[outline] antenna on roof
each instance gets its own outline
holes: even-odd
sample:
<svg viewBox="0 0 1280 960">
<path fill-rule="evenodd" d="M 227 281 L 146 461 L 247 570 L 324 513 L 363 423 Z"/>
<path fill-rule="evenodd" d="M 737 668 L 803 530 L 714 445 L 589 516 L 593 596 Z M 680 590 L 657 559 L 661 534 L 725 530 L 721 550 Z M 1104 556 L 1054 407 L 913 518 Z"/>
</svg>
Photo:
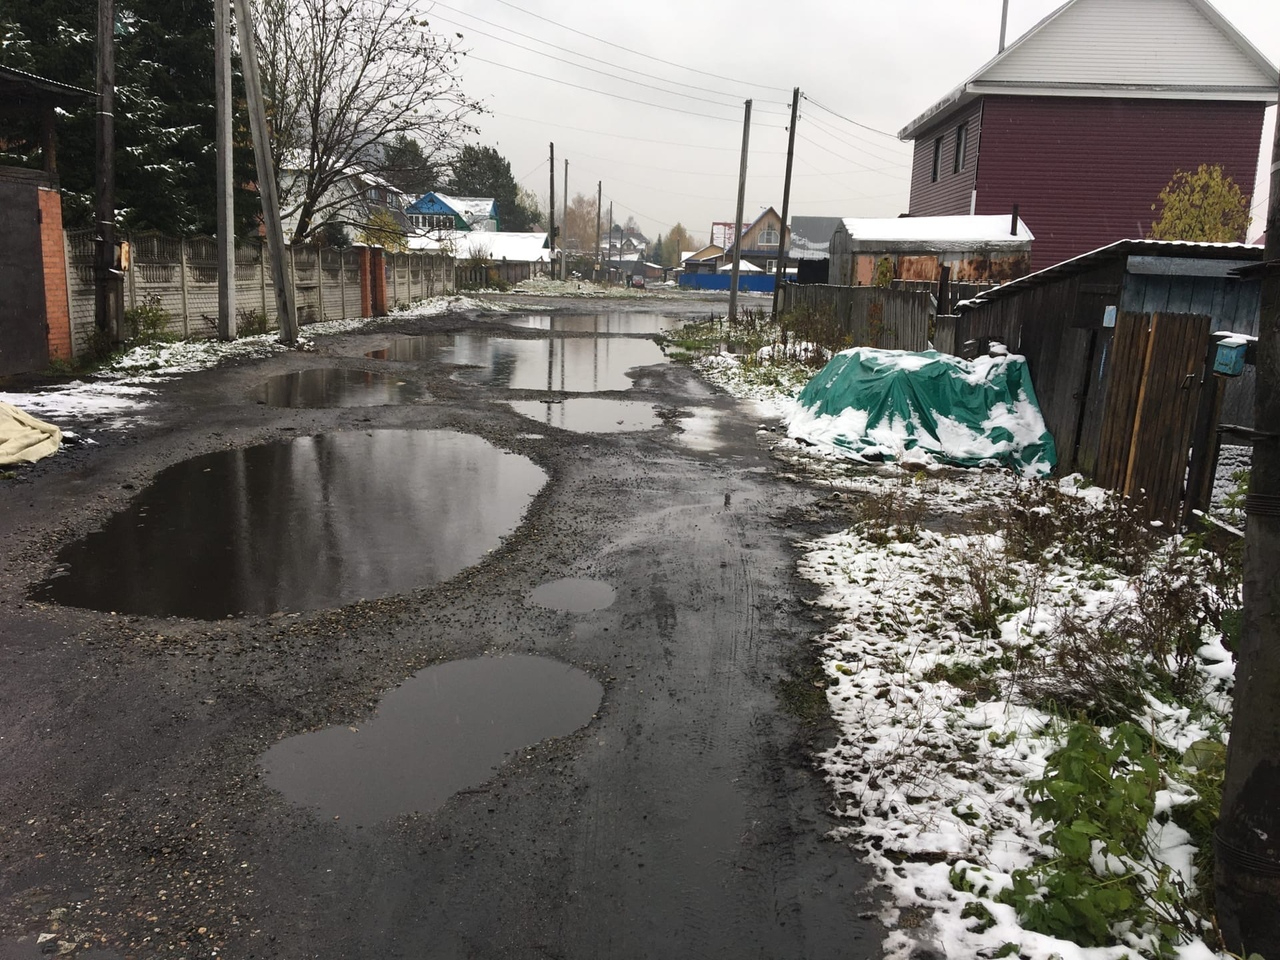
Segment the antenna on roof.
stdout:
<svg viewBox="0 0 1280 960">
<path fill-rule="evenodd" d="M 999 42 L 999 53 L 1003 52 L 1005 48 L 1009 4 L 1009 0 L 1003 0 Z"/>
</svg>

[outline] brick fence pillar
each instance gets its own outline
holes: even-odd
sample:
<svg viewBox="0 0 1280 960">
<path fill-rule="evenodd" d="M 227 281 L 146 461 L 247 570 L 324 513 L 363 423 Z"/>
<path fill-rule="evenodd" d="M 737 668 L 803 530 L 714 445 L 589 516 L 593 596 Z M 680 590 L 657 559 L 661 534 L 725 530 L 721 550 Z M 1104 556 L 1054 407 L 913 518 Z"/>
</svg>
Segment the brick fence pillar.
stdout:
<svg viewBox="0 0 1280 960">
<path fill-rule="evenodd" d="M 371 294 L 372 315 L 380 317 L 387 315 L 387 286 L 385 250 L 381 247 L 373 247 L 369 249 L 370 254 Z"/>
<path fill-rule="evenodd" d="M 60 192 L 55 189 L 40 186 L 38 190 L 38 203 L 41 216 L 41 239 L 47 332 L 49 358 L 70 361 L 73 357 L 73 349 L 66 254 L 62 217 Z"/>
<path fill-rule="evenodd" d="M 361 245 L 354 245 L 359 269 L 360 285 L 360 292 L 359 317 L 373 317 L 372 304 L 373 279 L 371 268 L 371 248 Z"/>
</svg>

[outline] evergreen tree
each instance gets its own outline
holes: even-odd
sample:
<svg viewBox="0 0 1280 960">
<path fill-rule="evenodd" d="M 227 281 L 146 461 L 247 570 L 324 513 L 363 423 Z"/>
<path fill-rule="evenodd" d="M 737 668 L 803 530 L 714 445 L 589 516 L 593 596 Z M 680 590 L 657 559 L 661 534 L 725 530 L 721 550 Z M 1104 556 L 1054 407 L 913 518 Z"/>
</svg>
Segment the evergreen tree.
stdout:
<svg viewBox="0 0 1280 960">
<path fill-rule="evenodd" d="M 463 147 L 453 165 L 453 173 L 448 186 L 449 192 L 457 196 L 492 197 L 497 202 L 500 228 L 505 231 L 520 232 L 531 230 L 537 223 L 538 215 L 520 202 L 519 187 L 512 174 L 509 162 L 494 148 L 468 145 Z"/>
</svg>

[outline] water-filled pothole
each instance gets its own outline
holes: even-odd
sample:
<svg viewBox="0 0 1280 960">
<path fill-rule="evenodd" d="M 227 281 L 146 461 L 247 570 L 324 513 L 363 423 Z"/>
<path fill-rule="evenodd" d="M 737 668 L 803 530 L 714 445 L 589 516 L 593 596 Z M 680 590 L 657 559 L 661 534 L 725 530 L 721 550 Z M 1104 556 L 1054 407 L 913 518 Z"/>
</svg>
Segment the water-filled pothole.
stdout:
<svg viewBox="0 0 1280 960">
<path fill-rule="evenodd" d="M 262 760 L 268 783 L 294 802 L 317 809 L 324 818 L 366 826 L 409 813 L 427 813 L 443 805 L 454 793 L 484 784 L 510 753 L 548 738 L 566 735 L 589 723 L 601 701 L 603 688 L 584 671 L 553 660 L 528 655 L 456 661 L 427 668 L 384 696 L 374 716 L 364 726 L 336 726 L 282 740 L 267 751 Z"/>
<path fill-rule="evenodd" d="M 509 318 L 503 318 L 503 322 L 512 326 L 553 332 L 639 335 L 664 333 L 680 328 L 686 321 L 681 319 L 654 314 L 636 313 L 604 313 L 599 314 L 559 316 L 531 315 Z"/>
<path fill-rule="evenodd" d="M 447 334 L 429 334 L 417 336 L 398 338 L 385 347 L 367 352 L 365 356 L 372 359 L 398 361 L 428 361 L 444 359 L 454 345 L 457 335 Z"/>
<path fill-rule="evenodd" d="M 294 408 L 338 408 L 406 404 L 421 396 L 418 388 L 394 376 L 351 369 L 317 368 L 273 376 L 254 391 L 252 398 L 271 406 Z"/>
<path fill-rule="evenodd" d="M 655 406 L 641 402 L 582 397 L 556 401 L 511 401 L 508 405 L 518 414 L 545 424 L 580 433 L 605 433 L 643 431 L 661 424 Z"/>
<path fill-rule="evenodd" d="M 444 430 L 386 430 L 331 434 L 214 453 L 167 467 L 126 509 L 112 516 L 101 529 L 61 550 L 59 571 L 35 589 L 36 598 L 101 610 L 161 616 L 216 618 L 242 612 L 261 614 L 322 608 L 402 592 L 441 581 L 480 560 L 520 523 L 528 506 L 548 475 L 528 458 L 501 450 L 477 436 Z"/>
<path fill-rule="evenodd" d="M 572 392 L 589 392 L 627 390 L 633 385 L 626 372 L 634 368 L 667 362 L 660 346 L 650 340 L 634 338 L 550 337 L 525 340 L 494 338 L 459 361 L 471 366 L 454 375 L 456 380 L 517 390 L 538 390 Z"/>
<path fill-rule="evenodd" d="M 596 580 L 577 578 L 566 578 L 542 584 L 530 593 L 529 600 L 535 605 L 563 612 L 580 613 L 606 609 L 614 603 L 617 592 L 609 584 Z"/>
</svg>

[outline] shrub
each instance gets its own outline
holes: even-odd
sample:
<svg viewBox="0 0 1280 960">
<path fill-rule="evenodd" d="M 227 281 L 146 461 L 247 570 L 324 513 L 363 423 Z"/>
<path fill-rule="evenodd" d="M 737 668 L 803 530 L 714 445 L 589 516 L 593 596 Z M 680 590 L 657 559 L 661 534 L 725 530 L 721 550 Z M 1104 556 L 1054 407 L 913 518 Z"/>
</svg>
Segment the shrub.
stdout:
<svg viewBox="0 0 1280 960">
<path fill-rule="evenodd" d="M 132 339 L 141 344 L 163 342 L 172 338 L 168 331 L 172 318 L 171 314 L 161 306 L 161 299 L 157 296 L 153 295 L 144 298 L 140 305 L 129 309 L 124 312 L 125 323 L 132 332 Z"/>
</svg>

